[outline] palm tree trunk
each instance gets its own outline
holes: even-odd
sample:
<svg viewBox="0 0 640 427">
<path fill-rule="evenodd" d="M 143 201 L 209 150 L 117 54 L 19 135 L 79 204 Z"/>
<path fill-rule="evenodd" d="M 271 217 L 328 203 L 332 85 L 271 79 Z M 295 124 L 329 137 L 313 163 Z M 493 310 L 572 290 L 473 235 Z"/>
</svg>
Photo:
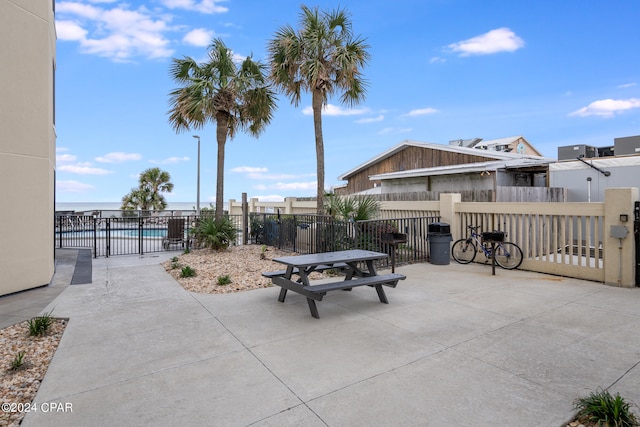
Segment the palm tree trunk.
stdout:
<svg viewBox="0 0 640 427">
<path fill-rule="evenodd" d="M 324 151 L 322 125 L 322 118 L 323 96 L 319 90 L 314 90 L 312 94 L 312 102 L 314 125 L 316 151 L 317 163 L 317 214 L 319 215 L 323 214 L 324 210 L 323 202 L 324 192 Z"/>
<path fill-rule="evenodd" d="M 216 221 L 220 221 L 223 217 L 223 207 L 224 197 L 223 193 L 224 187 L 224 169 L 225 147 L 227 135 L 228 121 L 226 114 L 222 112 L 218 112 L 216 116 L 216 137 L 218 149 L 217 152 L 217 173 L 215 211 L 215 215 Z"/>
</svg>

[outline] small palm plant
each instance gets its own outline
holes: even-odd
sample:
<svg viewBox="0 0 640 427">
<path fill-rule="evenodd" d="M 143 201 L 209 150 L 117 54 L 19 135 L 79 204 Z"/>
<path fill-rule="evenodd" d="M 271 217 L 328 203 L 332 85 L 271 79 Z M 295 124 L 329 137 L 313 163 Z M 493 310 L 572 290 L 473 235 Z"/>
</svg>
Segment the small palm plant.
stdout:
<svg viewBox="0 0 640 427">
<path fill-rule="evenodd" d="M 194 230 L 194 236 L 196 243 L 200 246 L 216 250 L 226 249 L 229 245 L 235 241 L 237 234 L 237 230 L 230 218 L 224 216 L 220 221 L 210 217 L 202 219 Z"/>
</svg>

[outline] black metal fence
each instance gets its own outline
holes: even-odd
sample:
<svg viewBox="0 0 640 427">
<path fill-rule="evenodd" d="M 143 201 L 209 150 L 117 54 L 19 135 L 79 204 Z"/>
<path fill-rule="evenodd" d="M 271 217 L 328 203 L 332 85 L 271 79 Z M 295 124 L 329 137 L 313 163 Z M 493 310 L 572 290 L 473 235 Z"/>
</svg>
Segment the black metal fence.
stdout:
<svg viewBox="0 0 640 427">
<path fill-rule="evenodd" d="M 353 249 L 364 249 L 387 253 L 395 258 L 396 265 L 426 261 L 429 256 L 427 237 L 428 224 L 439 221 L 439 217 L 418 217 L 349 222 L 340 221 L 328 216 L 309 214 L 263 214 L 253 213 L 249 215 L 247 241 L 251 244 L 262 244 L 293 253 L 304 254 Z M 197 215 L 164 217 L 142 216 L 120 217 L 99 215 L 83 216 L 64 214 L 55 217 L 55 244 L 57 248 L 92 248 L 94 257 L 134 254 L 141 254 L 171 250 L 190 249 L 192 231 L 199 219 Z M 242 215 L 228 216 L 238 230 L 236 244 L 242 244 Z M 401 243 L 389 241 L 388 235 L 403 235 Z M 176 221 L 180 226 L 176 232 Z"/>
<path fill-rule="evenodd" d="M 429 223 L 438 222 L 440 217 L 419 217 L 347 222 L 337 220 L 329 216 L 322 216 L 310 214 L 260 214 L 252 213 L 249 220 L 249 241 L 254 244 L 263 244 L 287 251 L 304 254 L 353 249 L 363 249 L 394 254 L 396 265 L 426 261 L 429 256 L 427 236 Z M 385 238 L 389 235 L 399 235 L 403 235 L 403 243 L 396 243 Z"/>
</svg>

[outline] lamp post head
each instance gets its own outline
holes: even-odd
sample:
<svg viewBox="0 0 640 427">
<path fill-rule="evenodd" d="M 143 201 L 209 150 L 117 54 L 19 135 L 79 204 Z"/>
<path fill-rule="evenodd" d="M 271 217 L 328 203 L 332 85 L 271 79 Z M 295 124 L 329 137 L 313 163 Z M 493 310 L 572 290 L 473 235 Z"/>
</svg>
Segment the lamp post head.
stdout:
<svg viewBox="0 0 640 427">
<path fill-rule="evenodd" d="M 197 135 L 192 135 L 193 138 L 198 138 L 196 139 L 200 140 L 200 137 Z"/>
</svg>

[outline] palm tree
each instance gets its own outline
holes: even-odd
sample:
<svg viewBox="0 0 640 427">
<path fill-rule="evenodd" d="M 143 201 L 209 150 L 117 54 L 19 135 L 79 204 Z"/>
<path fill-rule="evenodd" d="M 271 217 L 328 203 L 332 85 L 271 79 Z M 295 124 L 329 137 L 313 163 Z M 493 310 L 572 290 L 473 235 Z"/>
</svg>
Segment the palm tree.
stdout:
<svg viewBox="0 0 640 427">
<path fill-rule="evenodd" d="M 139 186 L 123 197 L 121 210 L 134 210 L 138 208 L 144 211 L 153 210 L 164 210 L 167 205 L 166 198 L 160 193 L 167 192 L 171 192 L 174 186 L 169 173 L 156 167 L 147 169 L 142 172 L 139 177 Z"/>
<path fill-rule="evenodd" d="M 344 9 L 339 9 L 329 12 L 320 12 L 317 7 L 313 9 L 303 5 L 300 15 L 300 29 L 296 30 L 288 25 L 280 28 L 268 45 L 271 68 L 270 76 L 275 85 L 290 97 L 292 104 L 299 106 L 302 92 L 310 92 L 312 99 L 317 165 L 317 213 L 323 212 L 324 180 L 324 147 L 322 129 L 322 108 L 327 105 L 330 96 L 340 93 L 340 101 L 349 106 L 358 105 L 365 97 L 366 83 L 361 74 L 361 69 L 369 60 L 368 46 L 363 38 L 352 36 L 352 26 L 348 12 Z"/>
<path fill-rule="evenodd" d="M 233 138 L 238 129 L 244 130 L 256 138 L 271 120 L 276 107 L 275 94 L 268 83 L 265 66 L 249 57 L 238 65 L 234 62 L 232 51 L 219 39 L 214 39 L 208 49 L 208 59 L 202 63 L 197 63 L 193 58 L 173 59 L 170 73 L 173 80 L 181 86 L 170 93 L 170 103 L 169 120 L 176 132 L 202 128 L 208 122 L 216 122 L 217 158 L 217 174 L 215 216 L 217 220 L 221 220 L 223 215 L 224 155 L 227 137 Z"/>
</svg>

